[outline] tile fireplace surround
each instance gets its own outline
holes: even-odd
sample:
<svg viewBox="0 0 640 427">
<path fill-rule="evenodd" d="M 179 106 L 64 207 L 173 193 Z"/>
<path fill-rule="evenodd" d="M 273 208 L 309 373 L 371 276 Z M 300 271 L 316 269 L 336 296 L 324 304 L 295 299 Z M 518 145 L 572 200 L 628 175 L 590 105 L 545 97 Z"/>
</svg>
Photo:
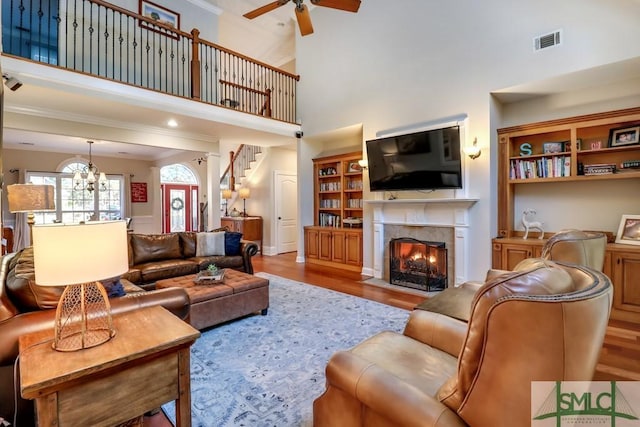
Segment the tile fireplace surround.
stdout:
<svg viewBox="0 0 640 427">
<path fill-rule="evenodd" d="M 468 211 L 476 203 L 478 199 L 396 199 L 394 200 L 369 200 L 364 202 L 373 208 L 373 277 L 389 282 L 389 252 L 388 245 L 391 238 L 408 237 L 424 240 L 445 242 L 447 248 L 449 287 L 457 286 L 465 281 L 467 276 L 468 240 Z"/>
</svg>

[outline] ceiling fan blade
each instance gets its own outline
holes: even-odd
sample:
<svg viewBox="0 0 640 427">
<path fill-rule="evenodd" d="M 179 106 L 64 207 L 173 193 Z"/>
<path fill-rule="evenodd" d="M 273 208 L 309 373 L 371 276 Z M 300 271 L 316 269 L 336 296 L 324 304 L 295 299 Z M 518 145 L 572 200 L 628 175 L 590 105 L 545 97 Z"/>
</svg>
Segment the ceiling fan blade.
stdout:
<svg viewBox="0 0 640 427">
<path fill-rule="evenodd" d="M 258 8 L 243 15 L 246 19 L 253 19 L 264 14 L 274 10 L 284 5 L 290 1 L 288 0 L 277 0 L 273 2 Z"/>
<path fill-rule="evenodd" d="M 305 36 L 313 33 L 313 28 L 308 8 L 303 4 L 299 5 L 301 6 L 295 8 L 295 11 L 300 32 L 302 36 Z"/>
<path fill-rule="evenodd" d="M 352 12 L 357 12 L 359 9 L 362 0 L 311 0 L 311 3 L 317 6 L 320 6 Z"/>
</svg>

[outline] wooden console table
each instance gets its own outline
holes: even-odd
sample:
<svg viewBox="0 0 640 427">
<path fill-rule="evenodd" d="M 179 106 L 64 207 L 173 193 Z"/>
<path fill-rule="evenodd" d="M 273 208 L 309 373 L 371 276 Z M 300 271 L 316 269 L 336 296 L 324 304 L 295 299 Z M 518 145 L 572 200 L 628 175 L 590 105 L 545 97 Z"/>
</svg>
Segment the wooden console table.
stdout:
<svg viewBox="0 0 640 427">
<path fill-rule="evenodd" d="M 228 227 L 229 231 L 241 232 L 244 240 L 253 241 L 260 241 L 260 254 L 263 255 L 263 220 L 261 216 L 249 216 L 245 217 L 221 217 L 221 227 Z"/>
<path fill-rule="evenodd" d="M 177 426 L 191 426 L 190 391 L 190 347 L 200 335 L 198 331 L 160 306 L 144 308 L 114 316 L 115 337 L 103 344 L 92 348 L 71 352 L 60 352 L 52 349 L 53 331 L 38 332 L 21 336 L 19 340 L 21 393 L 24 398 L 35 399 L 38 426 L 113 426 L 137 417 L 172 400 L 176 400 L 176 416 Z"/>
</svg>

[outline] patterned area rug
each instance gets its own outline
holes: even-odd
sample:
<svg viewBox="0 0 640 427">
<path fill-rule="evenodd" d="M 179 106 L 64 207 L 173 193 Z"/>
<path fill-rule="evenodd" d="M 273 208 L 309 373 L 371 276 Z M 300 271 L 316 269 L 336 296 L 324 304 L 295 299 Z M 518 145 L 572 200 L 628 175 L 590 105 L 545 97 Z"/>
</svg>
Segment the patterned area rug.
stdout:
<svg viewBox="0 0 640 427">
<path fill-rule="evenodd" d="M 312 425 L 312 401 L 324 391 L 325 383 L 324 370 L 329 357 L 337 350 L 349 348 L 382 330 L 402 331 L 409 315 L 409 311 L 264 273 L 255 274 L 270 280 L 270 306 L 267 316 L 253 315 L 206 330 L 191 348 L 191 378 L 192 426 L 199 427 L 248 426 L 252 427 L 285 426 L 299 427 Z M 163 408 L 175 426 L 175 406 L 167 403 Z"/>
</svg>

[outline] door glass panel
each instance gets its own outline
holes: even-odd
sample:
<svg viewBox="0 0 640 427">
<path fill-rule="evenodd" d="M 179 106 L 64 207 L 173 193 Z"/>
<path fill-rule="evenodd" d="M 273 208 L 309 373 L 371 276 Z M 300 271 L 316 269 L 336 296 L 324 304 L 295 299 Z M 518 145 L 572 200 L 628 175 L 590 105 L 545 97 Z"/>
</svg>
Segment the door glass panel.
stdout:
<svg viewBox="0 0 640 427">
<path fill-rule="evenodd" d="M 186 231 L 186 197 L 184 190 L 172 189 L 170 191 L 170 232 L 175 232 Z"/>
</svg>

